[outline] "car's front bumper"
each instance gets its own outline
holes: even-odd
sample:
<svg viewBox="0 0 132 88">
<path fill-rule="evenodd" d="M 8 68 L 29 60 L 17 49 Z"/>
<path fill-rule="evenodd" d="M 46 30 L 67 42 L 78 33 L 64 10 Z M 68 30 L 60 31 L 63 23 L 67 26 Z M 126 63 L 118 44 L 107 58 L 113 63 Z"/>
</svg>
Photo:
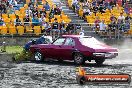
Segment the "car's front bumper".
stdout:
<svg viewBox="0 0 132 88">
<path fill-rule="evenodd" d="M 104 53 L 100 53 L 96 52 L 98 53 L 93 53 L 93 56 L 96 57 L 100 57 L 108 59 L 114 58 L 119 55 L 118 54 L 117 52 L 112 52 Z"/>
</svg>

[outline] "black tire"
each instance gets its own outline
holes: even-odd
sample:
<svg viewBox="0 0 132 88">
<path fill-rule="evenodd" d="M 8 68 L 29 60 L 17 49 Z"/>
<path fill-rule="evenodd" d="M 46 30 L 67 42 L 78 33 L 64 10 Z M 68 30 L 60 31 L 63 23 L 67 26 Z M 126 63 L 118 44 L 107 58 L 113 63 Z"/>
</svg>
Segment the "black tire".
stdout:
<svg viewBox="0 0 132 88">
<path fill-rule="evenodd" d="M 76 64 L 77 65 L 81 65 L 85 63 L 85 61 L 83 55 L 80 53 L 74 53 L 73 57 L 75 65 Z"/>
<path fill-rule="evenodd" d="M 102 65 L 105 60 L 106 59 L 96 59 L 95 61 L 97 65 Z"/>
<path fill-rule="evenodd" d="M 36 62 L 40 62 L 44 61 L 44 58 L 42 53 L 38 51 L 37 50 L 34 54 L 34 58 Z"/>
</svg>

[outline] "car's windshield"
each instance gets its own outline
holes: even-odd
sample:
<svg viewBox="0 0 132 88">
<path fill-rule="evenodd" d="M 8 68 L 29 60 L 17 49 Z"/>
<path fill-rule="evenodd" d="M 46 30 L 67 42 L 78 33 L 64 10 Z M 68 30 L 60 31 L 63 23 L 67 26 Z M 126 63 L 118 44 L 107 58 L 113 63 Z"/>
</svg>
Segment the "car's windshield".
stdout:
<svg viewBox="0 0 132 88">
<path fill-rule="evenodd" d="M 66 38 L 59 38 L 52 43 L 54 45 L 62 45 L 64 43 L 65 39 Z"/>
<path fill-rule="evenodd" d="M 89 45 L 98 44 L 102 44 L 102 42 L 100 42 L 96 39 L 93 37 L 82 37 L 78 39 L 80 40 L 79 41 L 84 45 Z"/>
</svg>

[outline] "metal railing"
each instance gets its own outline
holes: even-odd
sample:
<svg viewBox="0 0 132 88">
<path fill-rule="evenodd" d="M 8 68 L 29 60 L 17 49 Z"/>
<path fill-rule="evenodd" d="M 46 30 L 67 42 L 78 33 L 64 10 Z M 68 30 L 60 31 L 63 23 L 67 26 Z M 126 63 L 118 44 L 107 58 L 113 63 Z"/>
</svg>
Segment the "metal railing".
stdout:
<svg viewBox="0 0 132 88">
<path fill-rule="evenodd" d="M 21 36 L 25 35 L 28 36 L 32 35 L 33 36 L 37 36 L 45 34 L 47 35 L 56 36 L 56 35 L 58 36 L 64 34 L 78 34 L 83 31 L 85 34 L 90 33 L 95 33 L 100 36 L 107 37 L 112 38 L 110 37 L 118 38 L 126 36 L 129 37 L 127 36 L 132 36 L 132 24 L 128 25 L 130 26 L 130 28 L 126 30 L 125 27 L 122 27 L 122 30 L 120 26 L 124 24 L 117 24 L 115 28 L 109 27 L 108 24 L 106 30 L 100 30 L 100 28 L 97 28 L 94 23 L 58 23 L 58 30 L 60 31 L 52 31 L 54 30 L 52 26 L 55 23 L 47 23 L 50 25 L 49 28 L 42 25 L 43 24 L 39 22 L 39 23 L 34 22 L 30 23 L 32 22 L 13 22 L 15 23 L 10 22 L 6 22 L 6 24 L 4 21 L 5 26 L 0 26 L 0 36 L 4 36 L 11 35 L 12 37 L 17 36 Z M 21 26 L 23 27 L 22 32 L 18 31 L 21 30 L 17 28 L 17 26 Z M 80 29 L 78 28 L 77 30 L 77 28 L 80 24 L 81 28 Z M 21 23 L 21 25 L 16 25 L 14 24 L 19 24 Z M 0 22 L 0 24 L 2 23 L 4 22 Z M 38 27 L 38 29 L 36 28 L 34 27 Z M 27 24 L 29 25 L 24 25 Z M 29 31 L 26 30 L 28 29 Z M 113 24 L 112 26 L 114 26 Z M 69 25 L 69 29 L 68 27 Z"/>
</svg>

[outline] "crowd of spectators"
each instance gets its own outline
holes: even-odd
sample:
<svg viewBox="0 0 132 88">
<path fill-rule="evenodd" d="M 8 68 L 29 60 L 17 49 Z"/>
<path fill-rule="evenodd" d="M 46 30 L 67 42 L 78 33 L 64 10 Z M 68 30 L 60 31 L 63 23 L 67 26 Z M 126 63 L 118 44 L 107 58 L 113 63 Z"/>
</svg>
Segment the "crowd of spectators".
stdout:
<svg viewBox="0 0 132 88">
<path fill-rule="evenodd" d="M 75 32 L 72 30 L 75 29 L 76 26 L 78 30 L 80 25 L 71 24 L 71 25 L 64 23 L 64 21 L 63 21 L 60 23 L 59 23 L 57 18 L 53 17 L 56 15 L 59 15 L 62 20 L 65 20 L 62 17 L 62 8 L 60 4 L 55 5 L 51 6 L 47 1 L 46 3 L 42 5 L 44 7 L 40 8 L 37 6 L 40 4 L 36 3 L 35 3 L 31 1 L 27 4 L 28 6 L 28 7 L 23 9 L 25 10 L 19 15 L 20 14 L 16 14 L 15 13 L 15 9 L 16 10 L 14 6 L 17 6 L 18 1 L 21 1 L 19 0 L 4 0 L 0 3 L 3 5 L 3 3 L 7 6 L 3 6 L 7 8 L 5 9 L 1 9 L 2 12 L 0 16 L 0 26 L 6 25 L 4 23 L 3 17 L 2 19 L 2 14 L 9 14 L 7 15 L 11 14 L 15 14 L 15 17 L 17 17 L 14 20 L 14 25 L 17 29 L 17 26 L 21 26 L 25 27 L 25 33 L 26 31 L 26 26 L 30 26 L 30 27 L 34 28 L 34 26 L 40 26 L 42 30 L 42 34 L 44 32 L 46 32 L 46 34 L 51 34 L 51 32 L 54 36 L 57 32 L 58 36 L 60 33 L 71 33 Z M 25 14 L 23 18 L 19 17 L 24 14 Z M 50 23 L 53 18 L 55 20 L 51 23 Z M 48 18 L 48 22 L 47 20 Z"/>
<path fill-rule="evenodd" d="M 118 0 L 72 0 L 72 7 L 73 11 L 78 13 L 78 5 L 80 5 L 80 8 L 83 9 L 83 18 L 86 19 L 85 17 L 89 15 L 89 16 L 94 14 L 95 18 L 96 16 L 94 23 L 94 30 L 104 32 L 113 31 L 111 32 L 116 32 L 117 29 L 122 32 L 128 32 L 129 29 L 130 31 L 130 25 L 132 21 L 132 17 L 131 19 L 130 14 L 128 10 L 129 9 L 128 7 L 128 3 L 130 3 L 130 0 L 129 2 L 126 0 L 122 0 L 122 4 L 121 2 L 120 6 L 119 5 Z M 107 10 L 109 10 L 109 12 L 111 15 L 109 19 L 110 21 L 110 23 L 108 24 L 105 23 L 105 19 L 100 19 L 100 17 L 96 14 L 98 13 L 102 13 L 100 14 L 106 13 Z M 120 13 L 120 16 L 116 17 L 118 16 L 114 16 L 114 14 L 110 11 L 112 11 L 114 7 L 122 7 L 124 8 L 124 11 Z M 123 14 L 123 12 L 127 14 L 126 18 Z M 80 3 L 81 1 L 81 5 Z"/>
<path fill-rule="evenodd" d="M 97 15 L 95 22 L 95 30 L 100 32 L 101 34 L 106 32 L 107 33 L 115 32 L 113 33 L 116 34 L 119 32 L 121 34 L 122 34 L 129 31 L 130 29 L 131 22 L 132 18 L 131 19 L 129 12 L 126 17 L 122 15 L 124 14 L 122 13 L 119 14 L 121 15 L 117 18 L 112 14 L 110 18 L 111 22 L 109 24 L 105 24 L 105 20 L 103 19 L 99 19 L 99 18 Z"/>
<path fill-rule="evenodd" d="M 37 7 L 40 4 L 29 1 L 28 8 L 25 9 L 25 15 L 22 19 L 18 16 L 20 15 L 16 15 L 16 19 L 14 21 L 15 26 L 32 26 L 32 28 L 35 26 L 43 26 L 45 30 L 46 31 L 42 30 L 42 32 L 46 32 L 49 33 L 53 32 L 53 34 L 56 32 L 61 33 L 59 32 L 65 33 L 63 32 L 68 32 L 73 33 L 73 29 L 79 30 L 83 30 L 81 29 L 81 25 L 77 24 L 76 25 L 72 23 L 67 25 L 65 25 L 63 21 L 60 23 L 59 23 L 57 18 L 56 18 L 53 16 L 58 15 L 60 15 L 61 18 L 62 9 L 61 5 L 51 6 L 47 1 L 45 4 L 44 3 L 42 8 Z M 125 17 L 121 14 L 118 18 L 116 17 L 112 14 L 110 18 L 111 22 L 110 24 L 106 25 L 105 24 L 105 20 L 103 19 L 99 19 L 99 17 L 97 15 L 98 12 L 102 14 L 106 12 L 106 9 L 108 9 L 111 11 L 113 8 L 114 7 L 118 5 L 116 1 L 118 0 L 92 0 L 92 2 L 91 2 L 88 0 L 73 0 L 72 3 L 72 7 L 74 11 L 74 12 L 78 13 L 81 7 L 82 9 L 83 7 L 83 17 L 85 18 L 86 15 L 90 15 L 94 13 L 96 17 L 95 24 L 95 28 L 99 30 L 110 29 L 114 30 L 113 29 L 115 28 L 111 28 L 114 26 L 110 26 L 113 24 L 122 24 L 124 25 L 119 28 L 119 26 L 118 29 L 125 31 L 127 30 L 125 29 L 130 29 L 130 22 L 131 18 L 128 12 L 128 3 L 124 0 L 125 1 L 121 0 L 126 3 L 122 3 L 123 8 L 124 6 L 124 11 L 128 14 L 127 17 Z M 5 14 L 14 14 L 15 10 L 16 10 L 19 9 L 18 4 L 22 0 L 2 0 L 0 3 L 0 10 L 1 14 L 7 13 Z M 3 20 L 2 15 L 0 17 L 0 25 L 5 25 Z M 53 18 L 54 18 L 54 20 L 51 25 L 49 22 L 51 22 Z M 82 2 L 82 5 L 80 5 L 80 2 Z M 117 26 L 115 27 L 116 29 L 117 27 Z M 47 20 L 48 17 L 48 22 Z M 51 30 L 52 28 L 52 32 Z M 17 9 L 16 8 L 17 6 Z"/>
</svg>

